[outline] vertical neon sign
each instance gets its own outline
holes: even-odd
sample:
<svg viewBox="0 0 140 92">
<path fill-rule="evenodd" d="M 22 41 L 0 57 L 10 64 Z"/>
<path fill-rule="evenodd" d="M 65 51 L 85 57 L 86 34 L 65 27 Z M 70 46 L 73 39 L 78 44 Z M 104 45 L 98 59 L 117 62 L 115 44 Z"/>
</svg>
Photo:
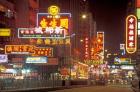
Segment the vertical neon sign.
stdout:
<svg viewBox="0 0 140 92">
<path fill-rule="evenodd" d="M 128 15 L 126 19 L 126 51 L 131 54 L 136 52 L 137 48 L 137 17 L 134 15 Z"/>
</svg>

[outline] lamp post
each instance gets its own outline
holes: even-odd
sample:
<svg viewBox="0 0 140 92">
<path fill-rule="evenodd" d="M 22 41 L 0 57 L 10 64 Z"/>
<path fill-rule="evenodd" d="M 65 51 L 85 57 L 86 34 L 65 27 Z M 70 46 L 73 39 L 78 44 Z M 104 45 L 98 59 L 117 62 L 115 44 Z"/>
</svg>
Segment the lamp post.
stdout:
<svg viewBox="0 0 140 92">
<path fill-rule="evenodd" d="M 71 80 L 71 73 L 72 61 L 72 39 L 75 35 L 75 33 L 74 33 L 70 35 L 70 56 L 69 54 L 70 58 L 70 73 L 69 80 Z"/>
</svg>

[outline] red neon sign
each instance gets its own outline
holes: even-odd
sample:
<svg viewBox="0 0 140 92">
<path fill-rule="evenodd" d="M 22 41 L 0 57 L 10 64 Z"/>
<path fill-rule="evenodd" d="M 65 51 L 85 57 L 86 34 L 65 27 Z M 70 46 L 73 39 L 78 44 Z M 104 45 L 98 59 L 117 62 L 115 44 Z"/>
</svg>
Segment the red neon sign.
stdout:
<svg viewBox="0 0 140 92">
<path fill-rule="evenodd" d="M 87 36 L 85 39 L 85 59 L 89 59 L 89 38 Z"/>
<path fill-rule="evenodd" d="M 139 8 L 140 8 L 140 0 L 137 0 L 136 3 L 136 7 Z"/>
<path fill-rule="evenodd" d="M 137 20 L 136 16 L 132 15 L 128 15 L 130 16 L 127 16 L 126 21 L 126 50 L 128 53 L 132 53 L 131 54 L 136 52 L 137 46 Z"/>
</svg>

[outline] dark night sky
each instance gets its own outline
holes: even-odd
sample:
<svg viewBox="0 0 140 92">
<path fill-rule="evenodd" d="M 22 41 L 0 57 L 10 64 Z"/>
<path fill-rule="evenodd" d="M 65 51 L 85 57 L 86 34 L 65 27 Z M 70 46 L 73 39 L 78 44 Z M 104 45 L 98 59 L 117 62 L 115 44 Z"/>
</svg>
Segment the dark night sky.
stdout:
<svg viewBox="0 0 140 92">
<path fill-rule="evenodd" d="M 93 14 L 93 17 L 97 24 L 97 31 L 100 31 L 101 30 L 105 32 L 105 49 L 112 50 L 110 51 L 116 52 L 118 51 L 120 46 L 119 47 L 120 43 L 124 43 L 125 37 L 125 21 L 127 10 L 127 8 L 128 0 L 89 0 L 90 2 L 90 9 Z"/>
</svg>

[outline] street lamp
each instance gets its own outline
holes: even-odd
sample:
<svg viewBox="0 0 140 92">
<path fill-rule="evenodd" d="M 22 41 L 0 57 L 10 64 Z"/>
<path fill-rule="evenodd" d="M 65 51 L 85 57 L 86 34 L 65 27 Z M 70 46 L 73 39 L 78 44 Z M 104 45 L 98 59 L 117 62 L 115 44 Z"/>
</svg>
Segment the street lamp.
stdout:
<svg viewBox="0 0 140 92">
<path fill-rule="evenodd" d="M 85 15 L 84 13 L 82 16 L 83 19 L 86 19 L 87 17 L 86 13 Z"/>
<path fill-rule="evenodd" d="M 83 42 L 83 39 L 81 39 L 80 42 Z"/>
<path fill-rule="evenodd" d="M 4 50 L 4 48 L 0 48 L 0 50 Z"/>
<path fill-rule="evenodd" d="M 71 63 L 72 57 L 72 46 L 71 48 L 72 44 L 72 38 L 77 34 L 74 33 L 70 35 L 70 42 L 71 40 L 70 45 L 70 73 L 69 80 L 71 80 L 71 71 L 72 63 L 71 65 L 72 61 Z"/>
</svg>

